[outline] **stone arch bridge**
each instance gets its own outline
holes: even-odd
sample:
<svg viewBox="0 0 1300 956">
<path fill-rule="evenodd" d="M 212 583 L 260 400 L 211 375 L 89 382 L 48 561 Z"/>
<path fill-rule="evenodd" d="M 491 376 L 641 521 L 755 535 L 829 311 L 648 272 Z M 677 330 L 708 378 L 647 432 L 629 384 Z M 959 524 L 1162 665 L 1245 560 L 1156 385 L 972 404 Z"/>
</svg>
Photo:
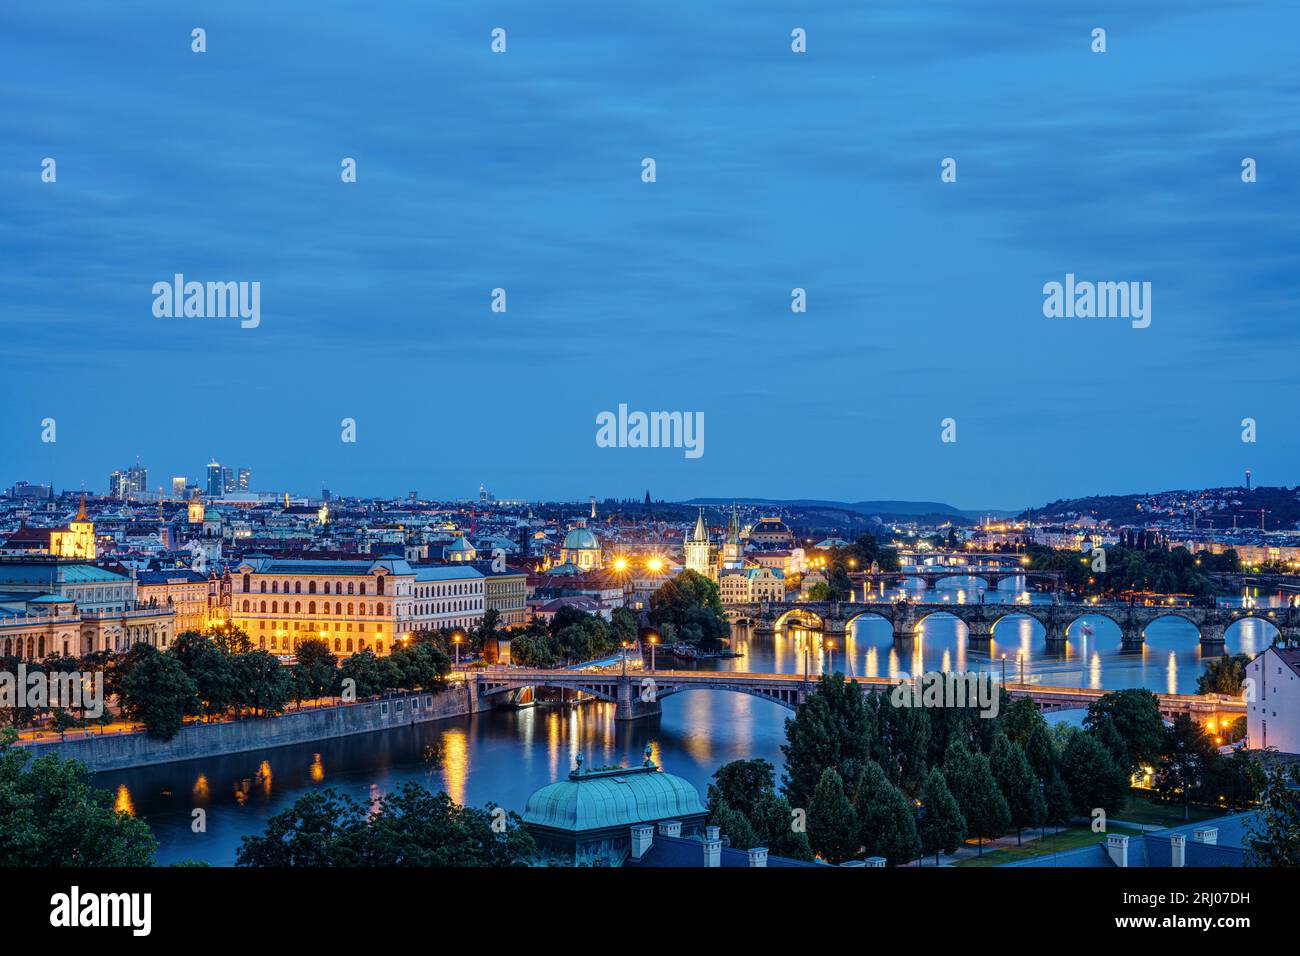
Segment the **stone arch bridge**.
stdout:
<svg viewBox="0 0 1300 956">
<path fill-rule="evenodd" d="M 793 621 L 831 635 L 843 635 L 858 617 L 874 616 L 890 622 L 895 640 L 913 639 L 924 620 L 935 614 L 949 614 L 966 624 L 970 641 L 978 645 L 992 640 L 994 627 L 1007 616 L 1032 617 L 1044 627 L 1048 645 L 1064 643 L 1071 627 L 1083 616 L 1100 616 L 1114 621 L 1121 633 L 1124 650 L 1141 650 L 1146 627 L 1160 618 L 1175 617 L 1188 621 L 1197 630 L 1202 647 L 1211 653 L 1223 651 L 1225 630 L 1239 620 L 1256 619 L 1274 625 L 1284 638 L 1300 638 L 1300 608 L 1255 609 L 1179 606 L 1135 605 L 1124 603 L 1057 602 L 1050 604 L 964 604 L 949 602 L 900 601 L 896 602 L 812 602 L 727 605 L 725 609 L 729 621 L 752 625 L 758 634 L 771 633 Z"/>
<path fill-rule="evenodd" d="M 992 568 L 988 566 L 922 566 L 922 567 L 889 572 L 855 572 L 848 575 L 854 584 L 865 584 L 870 587 L 880 584 L 898 584 L 908 579 L 918 579 L 923 581 L 928 589 L 934 589 L 939 582 L 946 579 L 966 577 L 980 579 L 988 590 L 996 590 L 1001 582 L 1008 579 L 1020 578 L 1025 580 L 1027 586 L 1033 584 L 1046 589 L 1058 589 L 1062 579 L 1062 572 L 1028 570 L 1011 566 Z"/>
</svg>

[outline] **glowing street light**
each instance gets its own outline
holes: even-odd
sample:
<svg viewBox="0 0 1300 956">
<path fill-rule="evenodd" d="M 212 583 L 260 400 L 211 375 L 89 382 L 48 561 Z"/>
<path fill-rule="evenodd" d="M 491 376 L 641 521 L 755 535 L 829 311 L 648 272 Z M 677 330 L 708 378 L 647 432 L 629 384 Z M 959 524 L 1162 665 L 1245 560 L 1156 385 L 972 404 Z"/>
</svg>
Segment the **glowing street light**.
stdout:
<svg viewBox="0 0 1300 956">
<path fill-rule="evenodd" d="M 656 670 L 655 661 L 655 648 L 660 639 L 658 634 L 654 632 L 650 632 L 647 636 L 647 641 L 650 645 L 651 651 L 651 671 Z"/>
<path fill-rule="evenodd" d="M 459 669 L 459 646 L 464 636 L 458 631 L 453 634 L 453 642 L 455 654 L 455 666 Z"/>
</svg>

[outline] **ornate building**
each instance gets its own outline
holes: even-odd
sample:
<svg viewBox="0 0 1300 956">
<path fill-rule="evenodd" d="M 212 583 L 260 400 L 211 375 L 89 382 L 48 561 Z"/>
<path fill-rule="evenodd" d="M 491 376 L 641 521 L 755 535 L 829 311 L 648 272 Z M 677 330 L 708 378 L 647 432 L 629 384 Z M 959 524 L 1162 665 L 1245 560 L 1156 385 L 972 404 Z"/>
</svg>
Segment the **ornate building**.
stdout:
<svg viewBox="0 0 1300 956">
<path fill-rule="evenodd" d="M 85 496 L 83 492 L 78 513 L 66 528 L 57 529 L 50 532 L 50 540 L 49 553 L 57 557 L 85 560 L 94 560 L 96 556 L 96 547 L 93 522 L 89 521 L 85 508 Z"/>
<path fill-rule="evenodd" d="M 584 571 L 599 569 L 603 566 L 601 545 L 595 534 L 585 526 L 585 521 L 568 532 L 561 545 L 560 564 L 571 564 Z"/>
</svg>

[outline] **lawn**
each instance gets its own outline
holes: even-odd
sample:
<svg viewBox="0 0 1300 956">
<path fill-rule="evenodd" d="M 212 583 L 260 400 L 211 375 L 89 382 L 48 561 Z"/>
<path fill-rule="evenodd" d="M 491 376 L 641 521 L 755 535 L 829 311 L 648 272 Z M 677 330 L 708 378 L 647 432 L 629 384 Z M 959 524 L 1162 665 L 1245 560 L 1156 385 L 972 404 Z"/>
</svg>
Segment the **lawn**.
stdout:
<svg viewBox="0 0 1300 956">
<path fill-rule="evenodd" d="M 1075 826 L 1054 834 L 1049 831 L 1049 835 L 1041 839 L 1028 840 L 1022 845 L 986 851 L 983 855 L 961 860 L 952 865 L 959 867 L 991 867 L 1052 853 L 1065 851 L 1103 842 L 1107 834 L 1135 835 L 1138 831 L 1122 826 L 1112 826 L 1104 833 L 1093 832 L 1089 826 Z M 1039 831 L 1026 831 L 1026 836 Z"/>
<path fill-rule="evenodd" d="M 1129 800 L 1124 808 L 1114 814 L 1116 819 L 1134 823 L 1172 827 L 1221 816 L 1230 811 L 1211 807 L 1191 805 L 1189 818 L 1184 820 L 1183 807 L 1179 804 L 1156 803 L 1143 791 L 1130 792 Z"/>
</svg>

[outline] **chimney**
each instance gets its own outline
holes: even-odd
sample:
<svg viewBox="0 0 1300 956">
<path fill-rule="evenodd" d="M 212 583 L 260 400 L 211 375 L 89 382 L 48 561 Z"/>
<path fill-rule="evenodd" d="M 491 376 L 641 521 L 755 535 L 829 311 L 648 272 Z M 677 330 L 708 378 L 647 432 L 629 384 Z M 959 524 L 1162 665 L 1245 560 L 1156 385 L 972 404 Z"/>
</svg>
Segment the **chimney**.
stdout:
<svg viewBox="0 0 1300 956">
<path fill-rule="evenodd" d="M 886 865 L 886 858 L 881 856 L 873 856 L 866 858 L 865 863 L 866 867 L 875 867 L 884 868 Z"/>
<path fill-rule="evenodd" d="M 631 858 L 635 861 L 640 861 L 649 851 L 653 844 L 653 827 L 647 824 L 640 824 L 631 826 Z"/>
<path fill-rule="evenodd" d="M 768 848 L 764 847 L 755 847 L 748 850 L 749 860 L 749 865 L 751 868 L 758 867 L 767 867 Z"/>
<path fill-rule="evenodd" d="M 1218 827 L 1207 827 L 1194 830 L 1193 841 L 1208 845 L 1217 845 L 1217 841 Z"/>
<path fill-rule="evenodd" d="M 1185 834 L 1171 834 L 1171 867 L 1185 867 L 1185 850 L 1186 838 Z"/>
<path fill-rule="evenodd" d="M 716 826 L 706 826 L 703 845 L 704 855 L 704 867 L 709 868 L 715 868 L 720 866 L 721 850 L 720 828 Z"/>
<path fill-rule="evenodd" d="M 667 837 L 681 838 L 682 824 L 680 820 L 661 820 L 658 825 L 659 835 Z"/>
<path fill-rule="evenodd" d="M 1128 849 L 1129 837 L 1125 835 L 1112 834 L 1107 837 L 1107 852 L 1111 860 L 1117 867 L 1126 868 L 1128 864 Z"/>
</svg>

